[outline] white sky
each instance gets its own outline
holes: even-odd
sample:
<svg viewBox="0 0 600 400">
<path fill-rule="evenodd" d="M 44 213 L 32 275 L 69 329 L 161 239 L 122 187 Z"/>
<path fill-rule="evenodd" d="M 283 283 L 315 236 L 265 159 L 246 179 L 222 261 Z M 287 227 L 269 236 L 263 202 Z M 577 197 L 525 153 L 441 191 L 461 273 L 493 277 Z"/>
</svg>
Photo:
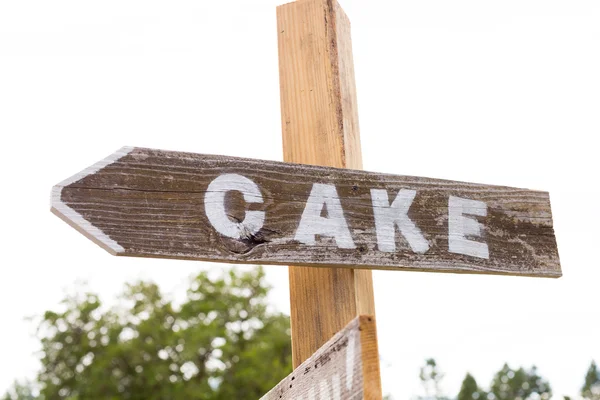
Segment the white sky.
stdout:
<svg viewBox="0 0 600 400">
<path fill-rule="evenodd" d="M 403 1 L 342 1 L 352 23 L 364 165 L 367 170 L 540 189 L 550 191 L 564 277 L 559 280 L 378 271 L 374 275 L 384 391 L 404 400 L 419 391 L 418 370 L 425 357 L 435 357 L 447 373 L 445 388 L 454 396 L 467 369 L 485 386 L 506 360 L 513 366 L 536 364 L 558 394 L 576 394 L 592 357 L 600 362 L 600 268 L 597 253 L 599 239 L 598 136 L 600 132 L 600 1 L 508 0 L 500 2 L 455 0 Z M 181 294 L 187 276 L 209 265 L 197 262 L 112 257 L 49 212 L 50 187 L 125 145 L 278 160 L 282 159 L 281 145 L 275 7 L 280 1 L 257 0 L 201 1 L 106 0 L 99 2 L 75 0 L 0 0 L 0 119 L 3 228 L 0 279 L 1 328 L 0 333 L 0 393 L 16 378 L 34 375 L 38 365 L 32 325 L 23 318 L 54 307 L 74 282 L 84 280 L 110 302 L 127 281 L 140 277 L 156 280 L 166 290 Z M 269 265 L 268 278 L 275 287 L 272 298 L 282 311 L 289 310 L 287 268 Z"/>
</svg>

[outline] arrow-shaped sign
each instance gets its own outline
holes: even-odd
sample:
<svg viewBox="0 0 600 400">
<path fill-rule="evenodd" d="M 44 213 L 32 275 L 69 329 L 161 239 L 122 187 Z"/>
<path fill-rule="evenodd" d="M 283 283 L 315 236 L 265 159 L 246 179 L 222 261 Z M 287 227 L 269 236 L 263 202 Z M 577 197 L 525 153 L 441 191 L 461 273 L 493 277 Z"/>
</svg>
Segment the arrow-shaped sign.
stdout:
<svg viewBox="0 0 600 400">
<path fill-rule="evenodd" d="M 295 265 L 483 273 L 555 277 L 561 274 L 548 193 L 514 188 L 277 162 L 136 148 L 123 148 L 109 157 L 54 187 L 52 193 L 52 211 L 111 253 L 117 255 L 206 260 L 239 263 Z"/>
<path fill-rule="evenodd" d="M 382 398 L 381 388 L 379 384 L 379 355 L 377 349 L 377 345 L 374 316 L 358 316 L 353 320 L 341 331 L 335 335 L 316 352 L 285 378 L 274 388 L 261 398 L 261 400 L 348 400 L 357 399 L 374 400 Z"/>
</svg>

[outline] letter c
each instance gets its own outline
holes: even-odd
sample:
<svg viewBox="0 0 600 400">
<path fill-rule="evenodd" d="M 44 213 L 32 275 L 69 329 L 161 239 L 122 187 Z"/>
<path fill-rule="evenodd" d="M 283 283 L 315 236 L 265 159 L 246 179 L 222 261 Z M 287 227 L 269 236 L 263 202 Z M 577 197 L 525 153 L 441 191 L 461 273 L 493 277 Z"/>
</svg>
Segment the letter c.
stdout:
<svg viewBox="0 0 600 400">
<path fill-rule="evenodd" d="M 223 174 L 213 180 L 209 185 L 204 199 L 205 211 L 209 221 L 218 232 L 224 236 L 236 239 L 247 238 L 249 235 L 257 233 L 262 227 L 265 219 L 265 215 L 264 211 L 246 211 L 243 221 L 239 222 L 232 221 L 227 215 L 225 208 L 225 196 L 228 191 L 238 191 L 242 193 L 244 200 L 248 203 L 263 203 L 263 198 L 259 188 L 253 181 L 241 175 L 235 174 Z"/>
</svg>

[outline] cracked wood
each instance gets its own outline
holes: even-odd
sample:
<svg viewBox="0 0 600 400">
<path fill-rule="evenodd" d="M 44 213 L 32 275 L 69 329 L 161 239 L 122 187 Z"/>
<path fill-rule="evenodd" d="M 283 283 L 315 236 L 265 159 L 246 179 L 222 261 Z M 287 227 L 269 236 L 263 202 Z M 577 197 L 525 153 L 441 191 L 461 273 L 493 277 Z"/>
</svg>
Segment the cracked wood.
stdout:
<svg viewBox="0 0 600 400">
<path fill-rule="evenodd" d="M 52 211 L 113 254 L 128 256 L 160 257 L 240 263 L 346 267 L 357 268 L 501 274 L 550 277 L 561 276 L 548 193 L 523 189 L 296 164 L 136 148 L 125 148 L 53 188 Z M 229 182 L 208 192 L 209 186 L 223 176 L 231 177 Z M 389 197 L 387 203 L 377 204 L 376 195 L 386 192 Z M 334 193 L 333 197 L 315 197 L 315 187 L 326 188 L 323 196 Z M 207 213 L 216 213 L 215 220 L 210 219 Z"/>
</svg>

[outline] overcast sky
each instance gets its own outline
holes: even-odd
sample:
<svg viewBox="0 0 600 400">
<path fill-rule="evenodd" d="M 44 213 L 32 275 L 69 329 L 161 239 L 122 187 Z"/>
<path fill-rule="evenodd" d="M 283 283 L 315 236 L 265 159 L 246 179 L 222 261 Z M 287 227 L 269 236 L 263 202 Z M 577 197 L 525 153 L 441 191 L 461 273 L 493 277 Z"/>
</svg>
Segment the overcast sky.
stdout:
<svg viewBox="0 0 600 400">
<path fill-rule="evenodd" d="M 597 139 L 600 132 L 600 1 L 507 0 L 499 1 L 368 1 L 348 0 L 341 2 L 351 20 L 364 165 L 366 170 L 549 190 L 564 276 L 560 280 L 382 271 L 374 272 L 377 315 L 384 391 L 404 400 L 419 392 L 418 369 L 426 357 L 435 357 L 446 374 L 444 388 L 454 396 L 467 370 L 485 386 L 505 361 L 516 367 L 537 365 L 541 374 L 550 380 L 557 395 L 577 393 L 591 359 L 600 360 L 599 164 Z M 282 160 L 275 6 L 283 2 L 263 0 L 195 1 L 110 0 L 98 1 L 0 0 L 0 134 L 2 146 L 2 260 L 0 270 L 0 302 L 2 309 L 0 336 L 0 393 L 16 378 L 33 377 L 39 365 L 35 353 L 39 346 L 25 317 L 53 308 L 76 281 L 85 281 L 111 303 L 127 281 L 141 277 L 154 280 L 166 291 L 180 296 L 188 276 L 202 269 L 224 266 L 197 262 L 112 257 L 49 212 L 50 187 L 126 145 L 276 160 Z M 268 278 L 274 288 L 272 300 L 281 311 L 289 312 L 287 267 L 267 266 Z"/>
</svg>

